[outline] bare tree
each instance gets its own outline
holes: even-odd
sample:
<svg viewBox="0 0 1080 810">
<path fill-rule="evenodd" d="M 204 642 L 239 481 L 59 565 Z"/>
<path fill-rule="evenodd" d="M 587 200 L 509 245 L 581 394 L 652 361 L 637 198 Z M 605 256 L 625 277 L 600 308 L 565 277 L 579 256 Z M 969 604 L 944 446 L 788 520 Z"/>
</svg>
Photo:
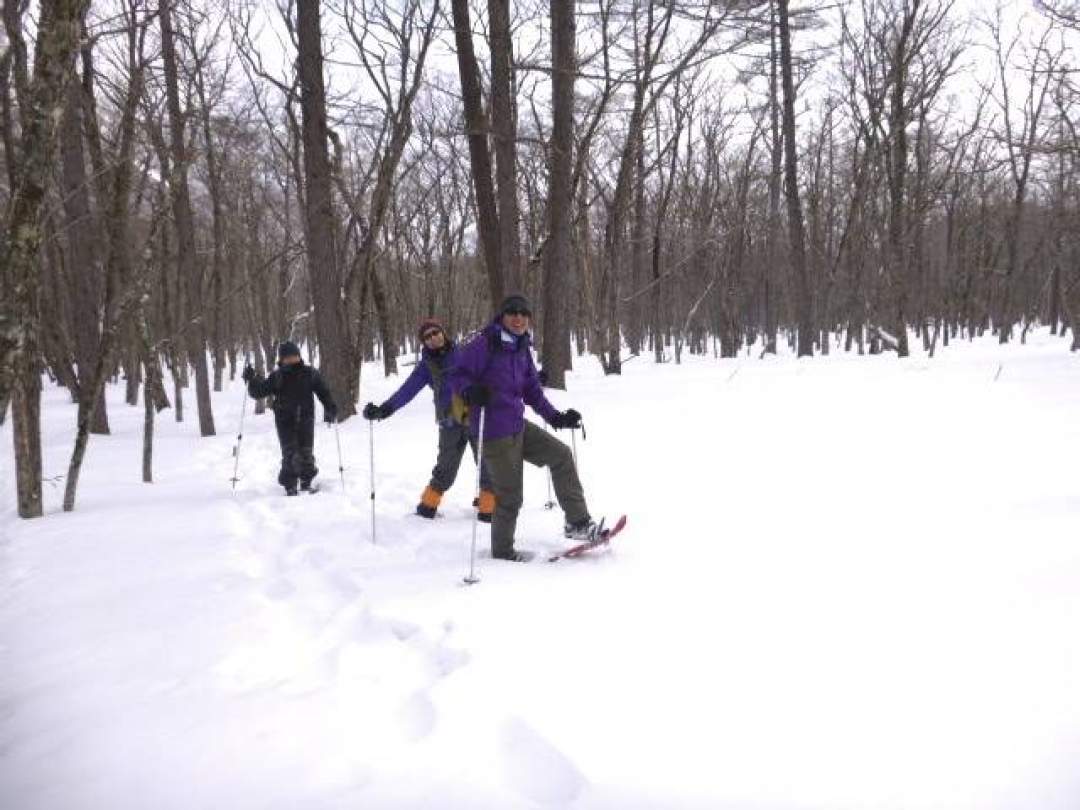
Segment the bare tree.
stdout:
<svg viewBox="0 0 1080 810">
<path fill-rule="evenodd" d="M 783 131 L 785 162 L 785 195 L 787 203 L 789 241 L 792 267 L 795 280 L 796 320 L 798 332 L 798 356 L 812 356 L 815 329 L 813 321 L 812 300 L 807 266 L 803 217 L 799 191 L 795 118 L 795 92 L 793 75 L 788 0 L 778 0 L 777 15 L 780 46 L 780 55 L 783 101 Z"/>
<path fill-rule="evenodd" d="M 189 311 L 200 314 L 203 306 L 202 285 L 202 272 L 196 248 L 194 223 L 188 184 L 188 170 L 189 160 L 186 130 L 186 116 L 180 101 L 178 57 L 175 42 L 173 18 L 175 4 L 169 0 L 164 0 L 159 7 L 159 14 L 170 139 L 172 171 L 169 177 L 173 223 L 176 233 L 178 270 L 184 281 Z M 210 389 L 205 321 L 201 317 L 187 332 L 188 360 L 195 370 L 196 386 L 196 400 L 201 436 L 215 435 Z"/>
<path fill-rule="evenodd" d="M 343 147 L 340 138 L 334 138 L 337 157 L 335 174 L 340 192 L 352 211 L 350 227 L 357 235 L 357 245 L 346 288 L 354 287 L 358 281 L 370 281 L 385 344 L 389 342 L 390 328 L 384 293 L 375 274 L 376 243 L 383 231 L 394 193 L 398 170 L 413 129 L 413 106 L 422 83 L 426 59 L 435 33 L 435 23 L 441 11 L 437 0 L 425 14 L 422 4 L 413 0 L 397 16 L 387 7 L 370 8 L 365 4 L 358 9 L 349 2 L 343 7 L 346 26 L 368 77 L 382 101 L 383 126 L 378 141 L 380 146 L 372 160 L 374 178 L 365 218 L 359 198 L 350 190 L 344 174 Z M 384 366 L 388 374 L 396 371 L 395 352 L 384 344 Z M 359 341 L 354 339 L 354 355 L 360 357 Z"/>
<path fill-rule="evenodd" d="M 316 0 L 297 0 L 298 59 L 302 121 L 305 191 L 305 238 L 308 272 L 314 305 L 320 364 L 337 403 L 339 419 L 355 414 L 355 399 L 350 395 L 349 384 L 355 363 L 348 343 L 342 303 L 342 276 L 338 263 L 336 214 L 333 206 L 331 165 L 328 153 L 328 135 L 320 15 L 320 3 Z"/>
<path fill-rule="evenodd" d="M 451 5 L 460 81 L 479 231 L 487 271 L 491 301 L 496 304 L 508 290 L 504 259 L 501 246 L 502 232 L 492 173 L 491 156 L 488 143 L 489 124 L 484 109 L 480 71 L 475 52 L 468 0 L 452 0 Z"/>
<path fill-rule="evenodd" d="M 103 271 L 97 221 L 92 212 L 89 179 L 84 152 L 84 111 L 83 89 L 77 81 L 68 84 L 63 119 L 60 132 L 62 193 L 67 249 L 67 279 L 66 290 L 71 323 L 70 337 L 74 342 L 74 354 L 77 364 L 79 390 L 72 392 L 79 400 L 87 395 L 95 367 L 99 340 L 103 287 Z M 91 432 L 105 434 L 110 432 L 103 390 L 95 406 Z"/>
<path fill-rule="evenodd" d="M 570 324 L 566 309 L 570 276 L 572 269 L 572 217 L 574 190 L 572 184 L 573 154 L 574 91 L 576 60 L 575 0 L 550 0 L 552 43 L 552 132 L 549 150 L 549 186 L 546 204 L 548 227 L 548 241 L 544 253 L 544 278 L 542 363 L 549 387 L 565 388 L 565 371 L 571 367 Z"/>
<path fill-rule="evenodd" d="M 105 272 L 105 291 L 100 339 L 94 350 L 95 365 L 84 377 L 85 392 L 80 396 L 75 440 L 66 478 L 63 507 L 65 511 L 73 511 L 82 466 L 97 403 L 101 401 L 106 381 L 119 351 L 119 345 L 130 318 L 148 294 L 149 274 L 145 268 L 137 277 L 132 266 L 130 216 L 137 108 L 144 89 L 146 65 L 144 58 L 144 41 L 152 17 L 145 13 L 139 0 L 132 0 L 125 8 L 128 77 L 115 138 L 116 150 L 110 162 L 106 218 L 107 262 Z M 160 403 L 164 397 L 159 373 L 151 383 L 157 382 L 157 388 L 148 388 Z M 160 205 L 151 227 L 149 239 L 153 239 L 164 214 Z M 140 352 L 145 366 L 147 362 L 145 350 Z"/>
<path fill-rule="evenodd" d="M 42 516 L 40 421 L 39 310 L 40 268 L 38 257 L 44 235 L 40 215 L 56 143 L 56 128 L 62 115 L 66 86 L 72 77 L 72 60 L 78 46 L 79 22 L 86 5 L 85 0 L 42 0 L 38 22 L 33 77 L 26 85 L 25 104 L 20 109 L 22 128 L 11 199 L 5 219 L 6 231 L 0 249 L 2 303 L 0 307 L 0 420 L 6 412 L 10 400 L 13 413 L 18 511 L 21 518 Z"/>
<path fill-rule="evenodd" d="M 490 99 L 492 139 L 495 155 L 497 188 L 500 255 L 507 291 L 523 290 L 520 266 L 520 214 L 517 179 L 517 153 L 514 69 L 509 0 L 487 0 L 490 32 L 489 48 L 491 67 Z"/>
<path fill-rule="evenodd" d="M 1062 49 L 1051 51 L 1050 42 L 1054 27 L 1048 26 L 1043 29 L 1029 56 L 1024 78 L 1025 90 L 1018 110 L 1011 92 L 1011 61 L 1021 39 L 1019 31 L 1006 41 L 1002 20 L 1002 8 L 999 4 L 993 18 L 988 23 L 994 40 L 998 81 L 996 99 L 1000 109 L 1002 127 L 999 137 L 1005 148 L 1013 193 L 1004 235 L 1006 252 L 1000 307 L 997 316 L 998 337 L 1001 343 L 1009 342 L 1017 315 L 1015 301 L 1024 217 L 1033 161 L 1042 140 L 1045 115 L 1057 77 L 1058 65 L 1062 57 Z"/>
</svg>

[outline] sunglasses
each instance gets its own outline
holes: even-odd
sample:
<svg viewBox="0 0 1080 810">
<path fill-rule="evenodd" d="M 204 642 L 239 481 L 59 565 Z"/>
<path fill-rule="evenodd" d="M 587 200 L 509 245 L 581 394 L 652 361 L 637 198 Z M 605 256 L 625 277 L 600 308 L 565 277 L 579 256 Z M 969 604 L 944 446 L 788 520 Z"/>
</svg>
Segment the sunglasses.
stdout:
<svg viewBox="0 0 1080 810">
<path fill-rule="evenodd" d="M 531 311 L 526 309 L 514 308 L 510 308 L 503 311 L 503 315 L 520 316 L 531 317 Z"/>
<path fill-rule="evenodd" d="M 422 334 L 422 340 L 425 341 L 429 340 L 438 335 L 442 334 L 441 330 L 435 329 L 436 330 L 431 330 Z"/>
</svg>

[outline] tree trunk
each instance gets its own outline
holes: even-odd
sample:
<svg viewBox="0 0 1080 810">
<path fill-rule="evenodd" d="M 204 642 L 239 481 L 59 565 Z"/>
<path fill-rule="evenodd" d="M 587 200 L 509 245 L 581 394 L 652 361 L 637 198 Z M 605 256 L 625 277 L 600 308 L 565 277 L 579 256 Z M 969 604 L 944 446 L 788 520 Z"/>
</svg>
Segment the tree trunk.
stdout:
<svg viewBox="0 0 1080 810">
<path fill-rule="evenodd" d="M 888 188 L 889 196 L 887 264 L 888 280 L 893 289 L 894 318 L 891 323 L 897 342 L 896 350 L 899 357 L 909 357 L 909 346 L 907 325 L 909 317 L 908 306 L 910 279 L 910 251 L 908 247 L 907 195 L 908 151 L 907 131 L 909 112 L 905 96 L 907 88 L 906 60 L 909 58 L 907 44 L 914 18 L 913 12 L 904 15 L 894 63 L 891 67 L 892 85 L 890 95 L 888 159 L 890 163 Z"/>
<path fill-rule="evenodd" d="M 159 360 L 153 351 L 145 314 L 140 314 L 140 331 L 142 339 L 142 362 L 144 373 L 143 395 L 144 399 L 144 420 L 142 466 L 142 480 L 146 483 L 153 483 L 153 444 L 155 420 L 155 414 L 170 406 L 164 389 Z"/>
<path fill-rule="evenodd" d="M 397 374 L 396 351 L 397 342 L 393 335 L 389 306 L 382 283 L 377 274 L 376 267 L 372 266 L 370 277 L 370 286 L 372 297 L 380 332 L 383 338 L 383 362 L 385 375 Z"/>
<path fill-rule="evenodd" d="M 474 51 L 468 0 L 452 0 L 452 13 L 472 177 L 475 190 L 478 228 L 487 271 L 489 291 L 493 307 L 497 306 L 504 296 L 507 289 L 506 276 L 501 254 L 501 231 L 492 175 L 491 158 L 488 145 L 488 123 L 484 112 L 479 68 Z"/>
<path fill-rule="evenodd" d="M 40 275 L 39 255 L 43 233 L 40 216 L 55 149 L 57 123 L 61 117 L 66 82 L 70 79 L 72 60 L 79 38 L 79 22 L 86 0 L 42 0 L 40 11 L 33 77 L 28 90 L 29 103 L 22 109 L 23 127 L 16 182 L 9 205 L 6 236 L 0 251 L 0 265 L 4 271 L 0 310 L 0 421 L 12 402 L 18 514 L 25 519 L 43 515 L 40 424 L 39 309 Z"/>
<path fill-rule="evenodd" d="M 491 120 L 496 166 L 500 255 L 507 291 L 524 292 L 520 269 L 519 206 L 517 197 L 516 148 L 516 131 L 513 68 L 512 62 L 513 44 L 511 37 L 509 0 L 488 0 L 490 36 L 491 80 Z"/>
<path fill-rule="evenodd" d="M 305 230 L 308 276 L 315 316 L 320 364 L 342 419 L 355 413 L 355 404 L 348 391 L 349 369 L 353 362 L 348 342 L 341 297 L 341 275 L 337 263 L 335 215 L 332 199 L 332 179 L 329 157 L 320 15 L 320 3 L 316 0 L 297 0 L 297 34 L 298 38 L 305 190 Z"/>
<path fill-rule="evenodd" d="M 70 81 L 65 94 L 65 109 L 61 129 L 63 205 L 68 249 L 68 278 L 67 291 L 73 328 L 71 334 L 77 366 L 80 399 L 88 395 L 98 353 L 102 297 L 102 268 L 96 227 L 92 216 L 87 174 L 83 148 L 83 111 L 82 89 L 76 81 Z M 109 434 L 109 428 L 103 389 L 95 406 L 90 431 L 97 434 Z"/>
<path fill-rule="evenodd" d="M 549 183 L 547 207 L 549 234 L 544 256 L 542 364 L 550 387 L 565 390 L 565 371 L 571 368 L 570 323 L 567 310 L 569 284 L 573 265 L 572 244 L 572 217 L 574 190 L 572 186 L 574 90 L 576 66 L 576 43 L 575 0 L 550 0 L 553 75 L 552 82 L 553 126 L 549 154 Z"/>
<path fill-rule="evenodd" d="M 1050 295 L 1048 320 L 1050 324 L 1052 335 L 1057 335 L 1059 326 L 1061 319 L 1061 269 L 1055 258 L 1055 265 L 1052 271 Z"/>
<path fill-rule="evenodd" d="M 147 483 L 153 483 L 153 446 L 155 415 L 152 397 L 150 393 L 149 370 L 147 366 L 145 376 L 147 381 L 144 385 L 144 414 L 142 460 L 142 482 Z"/>
<path fill-rule="evenodd" d="M 780 126 L 779 60 L 777 39 L 776 0 L 770 3 L 770 102 L 771 159 L 768 192 L 767 253 L 763 274 L 764 280 L 763 300 L 765 343 L 764 352 L 776 355 L 777 347 L 777 328 L 776 307 L 773 293 L 780 225 L 780 213 L 779 204 L 782 174 L 783 143 Z"/>
<path fill-rule="evenodd" d="M 778 0 L 778 8 L 783 96 L 783 132 L 785 159 L 785 191 L 789 221 L 788 225 L 792 266 L 795 283 L 796 315 L 798 335 L 797 356 L 812 356 L 814 336 L 811 295 L 807 268 L 804 227 L 798 183 L 797 154 L 795 135 L 794 89 L 788 7 L 788 0 Z"/>
<path fill-rule="evenodd" d="M 190 363 L 194 366 L 196 379 L 196 400 L 201 436 L 210 436 L 215 434 L 211 402 L 206 333 L 202 291 L 202 271 L 197 259 L 194 225 L 187 179 L 188 163 L 184 117 L 180 102 L 177 58 L 169 0 L 163 0 L 160 7 L 161 42 L 167 100 L 172 162 L 170 185 L 174 227 L 176 231 L 178 271 L 185 282 L 190 320 L 185 331 Z"/>
<path fill-rule="evenodd" d="M 222 198 L 221 163 L 211 125 L 211 110 L 205 90 L 205 78 L 201 62 L 195 73 L 195 88 L 198 94 L 204 143 L 206 151 L 207 181 L 211 204 L 213 244 L 210 276 L 211 284 L 211 307 L 213 374 L 213 391 L 221 392 L 225 357 L 225 330 L 228 308 L 223 298 L 224 278 L 226 270 L 224 259 L 225 225 Z"/>
</svg>

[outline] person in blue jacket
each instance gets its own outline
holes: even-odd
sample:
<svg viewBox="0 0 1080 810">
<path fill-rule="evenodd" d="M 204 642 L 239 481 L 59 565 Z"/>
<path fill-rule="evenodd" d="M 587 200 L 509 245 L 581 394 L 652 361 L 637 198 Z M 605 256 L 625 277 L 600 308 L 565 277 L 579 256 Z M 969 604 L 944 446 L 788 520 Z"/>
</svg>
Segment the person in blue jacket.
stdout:
<svg viewBox="0 0 1080 810">
<path fill-rule="evenodd" d="M 450 386 L 445 381 L 446 372 L 454 364 L 456 348 L 437 319 L 429 318 L 421 322 L 418 333 L 423 347 L 420 359 L 407 379 L 386 401 L 379 405 L 369 402 L 361 412 L 368 421 L 386 419 L 406 405 L 426 386 L 432 388 L 437 422 L 439 427 L 437 459 L 429 483 L 422 494 L 415 513 L 426 518 L 434 518 L 443 495 L 455 482 L 466 445 L 471 447 L 474 459 L 476 455 L 475 439 L 470 436 L 463 404 L 455 408 Z M 490 522 L 495 506 L 495 498 L 485 465 L 481 465 L 481 491 L 476 503 L 480 521 Z"/>
</svg>

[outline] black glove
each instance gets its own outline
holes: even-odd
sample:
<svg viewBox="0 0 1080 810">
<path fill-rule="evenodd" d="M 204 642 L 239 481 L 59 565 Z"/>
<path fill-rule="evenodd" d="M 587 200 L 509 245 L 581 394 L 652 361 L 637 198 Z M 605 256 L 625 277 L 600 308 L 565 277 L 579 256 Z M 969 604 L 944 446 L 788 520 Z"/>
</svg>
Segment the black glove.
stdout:
<svg viewBox="0 0 1080 810">
<path fill-rule="evenodd" d="M 365 419 L 372 420 L 380 420 L 389 417 L 393 412 L 393 407 L 386 403 L 379 405 L 369 402 L 364 408 L 362 414 Z"/>
<path fill-rule="evenodd" d="M 332 408 L 324 408 L 324 413 L 323 420 L 328 424 L 333 424 L 336 420 L 336 409 Z"/>
<path fill-rule="evenodd" d="M 563 412 L 558 413 L 552 422 L 553 427 L 557 429 L 561 429 L 565 428 L 574 429 L 581 427 L 581 414 L 574 409 L 569 409 Z"/>
<path fill-rule="evenodd" d="M 250 383 L 250 381 L 254 379 L 256 375 L 255 369 L 250 365 L 245 365 L 241 376 L 243 381 L 246 383 Z"/>
<path fill-rule="evenodd" d="M 542 368 L 537 371 L 538 380 L 542 388 L 543 387 L 547 387 L 548 383 L 548 376 L 546 371 Z"/>
<path fill-rule="evenodd" d="M 490 403 L 491 395 L 490 389 L 487 386 L 479 384 L 467 386 L 462 393 L 462 397 L 469 406 L 485 407 Z"/>
</svg>

